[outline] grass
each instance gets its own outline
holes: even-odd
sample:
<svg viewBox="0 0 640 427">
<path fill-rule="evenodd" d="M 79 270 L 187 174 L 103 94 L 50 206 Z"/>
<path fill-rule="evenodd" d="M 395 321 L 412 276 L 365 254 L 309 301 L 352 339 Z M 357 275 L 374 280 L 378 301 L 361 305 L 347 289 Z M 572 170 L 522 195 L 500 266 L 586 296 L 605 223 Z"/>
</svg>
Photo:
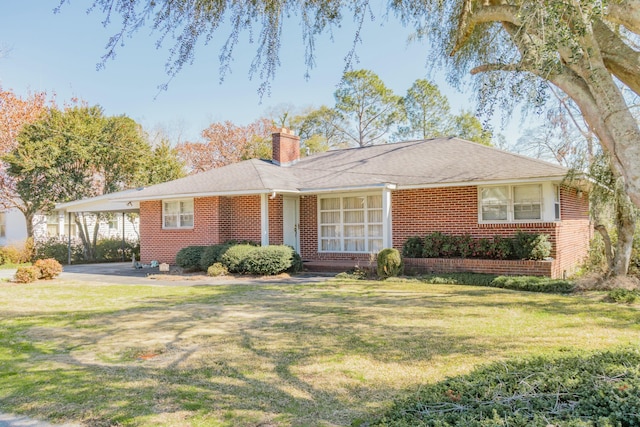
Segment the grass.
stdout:
<svg viewBox="0 0 640 427">
<path fill-rule="evenodd" d="M 72 421 L 94 426 L 342 426 L 374 417 L 389 408 L 394 400 L 421 387 L 493 362 L 534 355 L 564 355 L 637 344 L 640 320 L 637 307 L 603 303 L 576 296 L 537 294 L 489 288 L 395 282 L 334 281 L 312 286 L 135 286 L 74 283 L 59 281 L 22 285 L 0 283 L 0 410 L 60 421 Z"/>
<path fill-rule="evenodd" d="M 10 263 L 6 263 L 4 264 L 0 264 L 0 270 L 12 269 L 16 269 L 20 267 L 33 265 L 30 263 L 16 263 L 18 264 Z"/>
</svg>

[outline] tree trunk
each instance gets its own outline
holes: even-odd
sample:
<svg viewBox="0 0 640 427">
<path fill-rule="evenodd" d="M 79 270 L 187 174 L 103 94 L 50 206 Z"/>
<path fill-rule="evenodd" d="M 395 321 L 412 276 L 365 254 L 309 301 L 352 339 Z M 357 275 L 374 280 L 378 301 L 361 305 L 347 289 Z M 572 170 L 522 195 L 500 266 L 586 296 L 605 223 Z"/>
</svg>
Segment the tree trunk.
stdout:
<svg viewBox="0 0 640 427">
<path fill-rule="evenodd" d="M 31 211 L 23 212 L 25 218 L 26 226 L 27 238 L 29 238 L 33 239 L 34 237 L 34 229 L 33 225 L 34 215 Z"/>
<path fill-rule="evenodd" d="M 620 190 L 616 206 L 616 225 L 618 237 L 617 242 L 616 249 L 611 272 L 613 276 L 625 276 L 628 272 L 632 250 L 634 236 L 636 223 L 635 211 L 633 207 L 630 198 Z"/>
<path fill-rule="evenodd" d="M 607 274 L 613 270 L 614 260 L 613 250 L 610 237 L 608 232 L 605 226 L 601 224 L 597 224 L 594 228 L 600 234 L 603 239 L 605 256 L 607 263 Z"/>
</svg>

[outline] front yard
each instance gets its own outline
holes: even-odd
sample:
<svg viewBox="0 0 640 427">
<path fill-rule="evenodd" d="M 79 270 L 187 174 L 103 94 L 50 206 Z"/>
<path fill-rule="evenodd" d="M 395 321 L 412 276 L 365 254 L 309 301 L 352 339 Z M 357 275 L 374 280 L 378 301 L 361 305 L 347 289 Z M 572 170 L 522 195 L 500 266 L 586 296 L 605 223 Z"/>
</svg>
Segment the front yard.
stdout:
<svg viewBox="0 0 640 427">
<path fill-rule="evenodd" d="M 327 283 L 309 286 L 137 286 L 76 283 L 59 281 L 22 285 L 0 283 L 0 411 L 20 413 L 56 421 L 71 421 L 93 426 L 127 425 L 144 426 L 342 426 L 372 418 L 390 406 L 393 400 L 420 387 L 490 362 L 534 355 L 560 356 L 639 343 L 640 313 L 637 307 L 610 304 L 576 296 L 545 295 L 488 288 L 392 282 Z"/>
</svg>

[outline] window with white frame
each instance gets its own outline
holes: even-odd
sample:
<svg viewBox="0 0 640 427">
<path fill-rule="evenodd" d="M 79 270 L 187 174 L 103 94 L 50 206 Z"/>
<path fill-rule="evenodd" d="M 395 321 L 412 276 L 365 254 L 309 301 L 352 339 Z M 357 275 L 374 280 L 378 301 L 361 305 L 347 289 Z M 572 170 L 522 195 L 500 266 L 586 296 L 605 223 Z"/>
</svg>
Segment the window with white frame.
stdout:
<svg viewBox="0 0 640 427">
<path fill-rule="evenodd" d="M 554 219 L 556 220 L 560 220 L 560 186 L 558 185 L 554 185 Z"/>
<path fill-rule="evenodd" d="M 117 231 L 119 227 L 119 224 L 118 217 L 114 215 L 113 215 L 109 217 L 108 222 L 108 227 L 110 231 L 116 230 Z"/>
<path fill-rule="evenodd" d="M 0 238 L 6 237 L 6 216 L 5 212 L 0 212 Z"/>
<path fill-rule="evenodd" d="M 47 221 L 46 219 L 47 229 L 47 236 L 50 237 L 55 237 L 59 236 L 59 225 L 60 221 L 58 213 L 52 213 L 47 215 Z"/>
<path fill-rule="evenodd" d="M 543 205 L 542 186 L 538 184 L 529 184 L 524 185 L 481 187 L 479 191 L 479 221 L 484 222 L 534 221 L 543 220 Z"/>
<path fill-rule="evenodd" d="M 347 195 L 338 197 L 324 197 L 319 199 L 319 251 L 324 252 L 375 252 L 381 250 L 383 245 L 383 220 L 382 195 Z"/>
<path fill-rule="evenodd" d="M 194 206 L 193 199 L 187 200 L 165 201 L 163 203 L 163 228 L 193 228 L 194 222 Z"/>
</svg>

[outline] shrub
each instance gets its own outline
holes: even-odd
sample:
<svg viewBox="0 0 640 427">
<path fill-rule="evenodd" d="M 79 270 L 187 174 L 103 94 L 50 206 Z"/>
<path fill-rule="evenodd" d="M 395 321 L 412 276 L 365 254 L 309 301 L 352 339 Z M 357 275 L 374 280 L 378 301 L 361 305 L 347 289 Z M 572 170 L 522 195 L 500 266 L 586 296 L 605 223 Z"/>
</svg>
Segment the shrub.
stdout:
<svg viewBox="0 0 640 427">
<path fill-rule="evenodd" d="M 493 241 L 490 247 L 490 253 L 492 259 L 505 260 L 512 258 L 513 246 L 513 239 L 497 235 L 493 237 Z"/>
<path fill-rule="evenodd" d="M 244 261 L 251 252 L 257 249 L 256 246 L 248 244 L 239 244 L 229 247 L 221 257 L 220 262 L 232 273 L 243 273 L 245 270 Z"/>
<path fill-rule="evenodd" d="M 176 264 L 186 270 L 196 271 L 200 269 L 200 261 L 202 253 L 206 246 L 189 246 L 179 250 L 176 256 Z"/>
<path fill-rule="evenodd" d="M 640 299 L 640 292 L 633 290 L 618 288 L 619 289 L 614 289 L 608 292 L 607 299 L 613 302 L 630 304 L 636 302 L 636 300 Z"/>
<path fill-rule="evenodd" d="M 398 250 L 394 248 L 385 248 L 378 253 L 377 260 L 377 273 L 379 277 L 385 279 L 389 277 L 395 277 L 401 274 L 403 270 L 403 264 L 402 259 Z"/>
<path fill-rule="evenodd" d="M 441 256 L 441 250 L 445 239 L 445 235 L 440 232 L 435 232 L 425 236 L 423 243 L 423 248 L 422 257 L 427 258 L 436 258 Z"/>
<path fill-rule="evenodd" d="M 23 266 L 18 268 L 14 276 L 14 281 L 20 283 L 30 283 L 35 281 L 39 278 L 40 272 L 38 268 L 34 266 Z"/>
<path fill-rule="evenodd" d="M 365 280 L 369 278 L 369 274 L 366 270 L 359 268 L 354 268 L 348 271 L 339 273 L 335 276 L 336 279 L 349 280 Z"/>
<path fill-rule="evenodd" d="M 437 274 L 424 275 L 420 276 L 420 279 L 428 283 L 437 284 L 453 284 L 458 285 L 481 286 L 491 286 L 492 281 L 497 277 L 495 275 L 471 273 L 449 273 Z"/>
<path fill-rule="evenodd" d="M 228 271 L 226 267 L 222 264 L 218 262 L 216 262 L 207 268 L 207 275 L 212 277 L 223 276 L 227 275 Z"/>
<path fill-rule="evenodd" d="M 292 248 L 293 253 L 291 262 L 291 266 L 286 270 L 290 273 L 297 273 L 302 271 L 304 267 L 302 259 L 299 253 L 298 253 Z"/>
<path fill-rule="evenodd" d="M 99 240 L 96 244 L 96 260 L 106 262 L 121 261 L 122 259 L 130 261 L 135 254 L 137 260 L 139 258 L 139 242 L 136 242 L 125 240 L 124 245 L 124 252 L 123 249 L 123 242 L 121 238 L 105 238 Z"/>
<path fill-rule="evenodd" d="M 467 235 L 458 236 L 456 239 L 457 253 L 459 257 L 466 258 L 471 257 L 475 251 L 476 242 L 470 235 L 466 234 Z"/>
<path fill-rule="evenodd" d="M 66 264 L 68 261 L 68 242 L 57 237 L 53 237 L 48 239 L 40 241 L 36 241 L 34 245 L 34 259 L 45 259 L 52 258 L 62 264 Z M 82 259 L 83 246 L 77 241 L 72 239 L 71 248 L 72 262 L 76 262 Z"/>
<path fill-rule="evenodd" d="M 44 279 L 52 279 L 58 276 L 63 270 L 62 265 L 54 259 L 50 258 L 48 259 L 40 259 L 36 261 L 34 265 L 39 271 L 39 278 Z"/>
<path fill-rule="evenodd" d="M 423 257 L 424 243 L 423 239 L 418 236 L 414 236 L 408 238 L 404 244 L 402 253 L 403 257 L 410 258 L 418 258 Z"/>
<path fill-rule="evenodd" d="M 295 251 L 289 246 L 282 245 L 274 246 L 268 246 L 256 248 L 252 251 L 248 253 L 244 260 L 243 265 L 245 271 L 252 274 L 269 275 L 273 275 L 278 274 L 287 270 L 291 267 Z"/>
<path fill-rule="evenodd" d="M 0 248 L 0 257 L 2 260 L 3 264 L 20 264 L 29 261 L 30 258 L 25 256 L 23 249 L 15 246 L 5 246 Z"/>
<path fill-rule="evenodd" d="M 601 352 L 586 356 L 569 356 L 560 358 L 540 357 L 527 360 L 503 361 L 480 368 L 468 374 L 446 379 L 438 383 L 422 385 L 414 394 L 397 401 L 381 418 L 366 424 L 370 426 L 393 426 L 398 427 L 421 426 L 574 426 L 640 426 L 640 358 L 640 352 L 636 347 L 614 351 Z"/>
<path fill-rule="evenodd" d="M 572 293 L 575 287 L 574 283 L 570 281 L 543 277 L 527 276 L 497 276 L 488 274 L 466 273 L 444 273 L 440 274 L 420 275 L 420 279 L 425 282 L 435 284 L 449 284 L 493 287 L 521 291 L 551 293 Z"/>
<path fill-rule="evenodd" d="M 542 260 L 548 257 L 551 251 L 551 246 L 548 235 L 527 233 L 518 231 L 513 240 L 513 254 L 515 258 L 520 259 Z"/>
<path fill-rule="evenodd" d="M 221 257 L 225 252 L 229 248 L 233 245 L 226 243 L 224 244 L 219 244 L 206 247 L 202 252 L 199 264 L 202 271 L 207 271 L 210 266 L 221 261 Z"/>
<path fill-rule="evenodd" d="M 501 288 L 533 292 L 554 293 L 571 293 L 574 289 L 574 283 L 570 281 L 557 279 L 552 279 L 544 277 L 526 276 L 500 276 L 493 280 L 491 286 Z"/>
</svg>

